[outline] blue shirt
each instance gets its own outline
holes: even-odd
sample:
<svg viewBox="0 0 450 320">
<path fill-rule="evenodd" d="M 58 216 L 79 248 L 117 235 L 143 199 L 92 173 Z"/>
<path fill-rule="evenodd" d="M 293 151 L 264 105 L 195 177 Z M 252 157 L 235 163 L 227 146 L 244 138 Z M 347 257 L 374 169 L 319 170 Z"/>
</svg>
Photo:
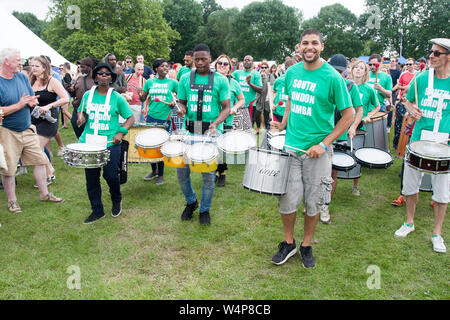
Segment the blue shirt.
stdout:
<svg viewBox="0 0 450 320">
<path fill-rule="evenodd" d="M 134 68 L 132 67 L 128 68 L 124 68 L 124 73 L 127 74 L 131 74 L 135 72 Z"/>
<path fill-rule="evenodd" d="M 15 73 L 12 79 L 6 79 L 0 76 L 0 106 L 5 107 L 13 105 L 19 102 L 23 94 L 33 96 L 34 92 L 27 77 L 21 73 Z M 4 117 L 2 126 L 12 131 L 21 132 L 29 128 L 31 124 L 30 108 L 27 106 L 11 114 Z"/>
</svg>

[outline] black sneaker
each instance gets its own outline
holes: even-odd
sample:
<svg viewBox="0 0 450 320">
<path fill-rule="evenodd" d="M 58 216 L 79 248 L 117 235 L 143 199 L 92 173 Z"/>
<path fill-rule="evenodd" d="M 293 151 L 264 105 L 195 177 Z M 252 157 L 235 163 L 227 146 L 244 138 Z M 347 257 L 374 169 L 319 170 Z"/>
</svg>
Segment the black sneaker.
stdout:
<svg viewBox="0 0 450 320">
<path fill-rule="evenodd" d="M 226 182 L 226 176 L 224 175 L 219 175 L 218 179 L 217 180 L 217 186 L 220 187 L 224 187 Z"/>
<path fill-rule="evenodd" d="M 312 248 L 311 246 L 303 247 L 301 244 L 300 249 L 300 255 L 301 253 L 303 267 L 308 268 L 314 268 L 315 266 L 315 260 L 312 254 Z"/>
<path fill-rule="evenodd" d="M 285 241 L 281 242 L 278 247 L 279 247 L 279 251 L 274 255 L 272 259 L 272 263 L 276 265 L 281 265 L 283 264 L 291 257 L 297 252 L 296 244 L 295 243 L 295 238 L 293 244 L 289 244 Z"/>
<path fill-rule="evenodd" d="M 91 213 L 91 214 L 84 222 L 84 224 L 90 224 L 94 222 L 99 219 L 100 219 L 106 215 L 103 212 L 101 215 L 93 213 Z"/>
<path fill-rule="evenodd" d="M 122 201 L 118 202 L 114 203 L 113 202 L 112 209 L 111 213 L 112 217 L 117 217 L 121 214 L 122 210 Z"/>
<path fill-rule="evenodd" d="M 209 212 L 200 212 L 199 216 L 199 220 L 201 225 L 210 225 L 210 216 Z"/>
<path fill-rule="evenodd" d="M 144 178 L 145 181 L 153 180 L 154 178 L 158 177 L 158 173 L 156 172 L 152 172 L 150 173 L 146 176 Z"/>
<path fill-rule="evenodd" d="M 195 202 L 191 204 L 187 204 L 182 214 L 181 219 L 184 221 L 190 220 L 192 218 L 193 214 L 193 213 L 198 207 L 198 201 L 196 200 Z"/>
</svg>

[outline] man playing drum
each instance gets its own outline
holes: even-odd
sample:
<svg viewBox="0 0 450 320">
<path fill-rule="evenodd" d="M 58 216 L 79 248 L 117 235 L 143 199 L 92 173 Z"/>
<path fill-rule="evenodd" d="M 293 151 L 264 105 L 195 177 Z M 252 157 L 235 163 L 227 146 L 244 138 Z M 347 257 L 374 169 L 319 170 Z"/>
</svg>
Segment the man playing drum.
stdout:
<svg viewBox="0 0 450 320">
<path fill-rule="evenodd" d="M 85 114 L 88 114 L 88 119 L 83 132 L 79 140 L 80 143 L 86 143 L 106 147 L 110 152 L 110 159 L 107 164 L 103 167 L 103 177 L 107 181 L 110 191 L 112 203 L 112 208 L 111 215 L 116 218 L 121 214 L 122 208 L 122 195 L 120 189 L 120 184 L 119 171 L 121 151 L 121 141 L 135 121 L 133 112 L 123 96 L 116 91 L 110 88 L 110 84 L 115 82 L 117 76 L 113 71 L 110 65 L 106 63 L 99 63 L 94 69 L 92 73 L 93 78 L 98 87 L 95 86 L 85 93 L 78 110 L 78 119 L 77 123 L 80 127 L 85 121 Z M 101 197 L 101 189 L 100 176 L 101 168 L 86 168 L 85 171 L 87 192 L 91 204 L 92 212 L 83 223 L 88 225 L 101 218 L 105 215 Z M 126 119 L 121 127 L 119 123 L 119 115 Z"/>
<path fill-rule="evenodd" d="M 423 72 L 411 81 L 411 85 L 406 97 L 406 109 L 416 121 L 410 141 L 428 140 L 447 144 L 450 132 L 450 51 L 450 39 L 439 38 L 430 40 L 433 45 L 429 53 L 431 69 Z M 432 175 L 432 184 L 433 192 L 432 199 L 435 203 L 434 208 L 435 223 L 431 241 L 435 252 L 446 253 L 446 248 L 441 233 L 449 199 L 449 179 L 450 175 L 447 173 Z M 405 237 L 415 229 L 414 220 L 415 209 L 418 202 L 418 193 L 423 174 L 424 173 L 405 164 L 403 176 L 403 193 L 406 204 L 406 222 L 395 233 L 395 237 Z"/>
<path fill-rule="evenodd" d="M 320 56 L 324 46 L 321 33 L 317 30 L 312 28 L 303 32 L 300 43 L 300 52 L 303 58 L 302 62 L 291 67 L 287 70 L 285 84 L 288 99 L 282 123 L 271 121 L 271 127 L 281 130 L 286 129 L 285 150 L 293 156 L 291 163 L 287 187 L 287 194 L 279 198 L 279 211 L 281 215 L 285 234 L 285 240 L 279 244 L 279 251 L 272 259 L 272 263 L 280 265 L 286 262 L 297 250 L 294 238 L 294 229 L 296 217 L 296 211 L 302 200 L 304 193 L 306 212 L 304 223 L 304 237 L 300 249 L 304 268 L 311 268 L 315 266 L 311 243 L 317 223 L 319 219 L 320 205 L 329 203 L 331 186 L 331 174 L 332 142 L 342 135 L 354 119 L 352 103 L 343 78 L 327 63 Z M 334 127 L 334 110 L 336 106 L 343 116 Z"/>
<path fill-rule="evenodd" d="M 194 49 L 194 61 L 196 69 L 182 76 L 180 80 L 178 90 L 179 108 L 177 112 L 178 116 L 182 117 L 186 115 L 185 126 L 189 133 L 198 135 L 209 134 L 214 134 L 218 131 L 223 132 L 223 123 L 229 115 L 230 111 L 230 102 L 229 83 L 227 78 L 219 73 L 210 70 L 211 57 L 209 46 L 202 44 L 198 44 Z M 177 177 L 182 191 L 185 197 L 187 204 L 180 218 L 184 221 L 191 219 L 194 211 L 198 208 L 198 202 L 192 186 L 190 175 L 190 169 L 188 165 L 182 168 L 177 168 Z M 210 225 L 210 209 L 213 197 L 215 182 L 215 170 L 214 171 L 202 173 L 203 178 L 202 195 L 199 219 L 202 225 Z"/>
</svg>

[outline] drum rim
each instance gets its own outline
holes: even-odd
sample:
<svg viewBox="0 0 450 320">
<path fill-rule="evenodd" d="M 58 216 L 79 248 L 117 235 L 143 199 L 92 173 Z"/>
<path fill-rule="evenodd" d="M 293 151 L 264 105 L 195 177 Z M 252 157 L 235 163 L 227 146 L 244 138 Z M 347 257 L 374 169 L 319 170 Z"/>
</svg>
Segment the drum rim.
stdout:
<svg viewBox="0 0 450 320">
<path fill-rule="evenodd" d="M 285 134 L 280 134 L 270 137 L 268 137 L 268 143 L 271 147 L 276 149 L 277 150 L 283 150 L 284 146 L 284 142 L 283 144 L 283 147 L 281 149 L 276 146 L 275 146 L 270 142 L 274 139 L 280 137 L 284 136 L 285 138 Z M 280 139 L 282 138 L 278 138 Z"/>
<path fill-rule="evenodd" d="M 196 145 L 197 144 L 205 144 L 203 143 L 195 143 L 191 145 L 188 145 L 185 152 L 185 153 L 188 160 L 190 161 L 202 163 L 206 163 L 213 162 L 218 156 L 218 147 L 213 144 L 209 143 L 210 146 L 211 144 L 214 148 L 214 153 L 210 158 L 200 159 L 195 157 L 191 157 L 190 154 L 191 154 L 192 146 Z"/>
<path fill-rule="evenodd" d="M 386 168 L 393 164 L 394 159 L 393 158 L 391 154 L 385 150 L 381 148 L 373 147 L 364 147 L 354 151 L 354 157 L 357 162 L 361 165 L 365 167 L 374 168 Z M 364 149 L 374 149 L 379 150 L 389 155 L 391 160 L 389 162 L 382 164 L 375 164 L 364 161 L 360 159 L 356 156 L 357 151 L 361 150 Z"/>
<path fill-rule="evenodd" d="M 374 122 L 379 119 L 383 119 L 383 118 L 388 116 L 388 112 L 380 112 L 378 113 L 383 113 L 383 115 L 380 115 L 376 116 L 376 113 L 373 117 L 372 116 L 368 122 L 369 123 Z"/>
<path fill-rule="evenodd" d="M 271 154 L 279 154 L 280 156 L 287 157 L 292 157 L 293 155 L 284 151 L 280 150 L 269 150 L 258 147 L 253 147 L 249 149 L 249 151 L 252 150 L 257 152 L 261 152 Z"/>
<path fill-rule="evenodd" d="M 411 144 L 413 144 L 419 142 L 431 142 L 433 141 L 423 140 L 417 140 L 419 141 L 414 141 L 409 143 L 406 147 L 406 151 L 409 153 L 416 155 L 419 155 L 420 157 L 421 158 L 429 160 L 450 160 L 450 157 L 441 157 L 425 155 L 415 151 L 411 149 Z"/>
<path fill-rule="evenodd" d="M 227 132 L 222 135 L 218 137 L 216 141 L 217 147 L 221 152 L 223 152 L 231 154 L 245 154 L 249 149 L 253 147 L 254 146 L 249 146 L 244 150 L 226 150 L 224 146 L 222 145 L 227 136 L 230 136 L 238 134 L 245 136 L 250 140 L 252 141 L 252 145 L 253 145 L 253 141 L 255 146 L 257 145 L 256 140 L 253 135 L 243 130 L 234 130 Z"/>
<path fill-rule="evenodd" d="M 67 145 L 66 144 L 64 151 L 78 152 L 93 153 L 99 153 L 106 152 L 104 151 L 108 148 L 97 145 L 90 144 L 84 143 L 72 143 Z M 72 145 L 87 145 L 92 146 L 98 148 L 98 150 L 82 150 L 74 149 L 70 147 Z"/>
<path fill-rule="evenodd" d="M 160 150 L 163 155 L 167 157 L 174 157 L 183 156 L 184 152 L 185 153 L 187 145 L 182 142 L 178 141 L 169 141 L 165 143 L 164 144 L 161 148 L 161 150 Z M 165 152 L 166 146 L 170 145 L 171 144 L 176 144 L 174 143 L 181 145 L 182 147 L 182 151 L 174 153 Z"/>
<path fill-rule="evenodd" d="M 170 134 L 165 130 L 166 129 L 153 127 L 148 129 L 143 130 L 136 134 L 135 138 L 135 142 L 134 140 L 136 146 L 145 149 L 152 149 L 160 147 L 168 141 L 170 137 Z M 165 133 L 165 135 L 167 138 L 162 143 L 156 144 L 143 145 L 136 141 L 139 136 L 142 135 L 147 132 L 150 132 L 150 130 L 156 130 L 154 129 L 160 130 Z"/>
<path fill-rule="evenodd" d="M 287 192 L 283 193 L 277 193 L 269 192 L 265 192 L 254 189 L 251 188 L 246 186 L 243 184 L 241 185 L 245 188 L 244 189 L 262 194 L 277 196 L 283 196 L 287 194 Z"/>
<path fill-rule="evenodd" d="M 334 154 L 339 153 L 351 158 L 353 160 L 353 164 L 349 166 L 343 166 L 337 165 L 332 163 L 332 167 L 339 171 L 349 171 L 355 167 L 356 167 L 357 163 L 357 162 L 354 157 L 354 156 L 345 152 L 337 151 L 333 152 L 333 157 L 334 155 Z"/>
</svg>

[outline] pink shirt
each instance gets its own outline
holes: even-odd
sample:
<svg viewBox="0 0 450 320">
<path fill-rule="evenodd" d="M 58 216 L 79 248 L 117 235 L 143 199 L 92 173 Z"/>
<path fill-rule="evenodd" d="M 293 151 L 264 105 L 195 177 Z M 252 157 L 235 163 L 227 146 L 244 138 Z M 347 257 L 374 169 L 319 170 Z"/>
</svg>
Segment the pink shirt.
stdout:
<svg viewBox="0 0 450 320">
<path fill-rule="evenodd" d="M 134 93 L 132 99 L 129 104 L 132 105 L 141 105 L 141 102 L 139 98 L 138 88 L 142 89 L 143 87 L 143 80 L 142 76 L 137 78 L 133 74 L 127 83 L 127 91 Z"/>
</svg>

